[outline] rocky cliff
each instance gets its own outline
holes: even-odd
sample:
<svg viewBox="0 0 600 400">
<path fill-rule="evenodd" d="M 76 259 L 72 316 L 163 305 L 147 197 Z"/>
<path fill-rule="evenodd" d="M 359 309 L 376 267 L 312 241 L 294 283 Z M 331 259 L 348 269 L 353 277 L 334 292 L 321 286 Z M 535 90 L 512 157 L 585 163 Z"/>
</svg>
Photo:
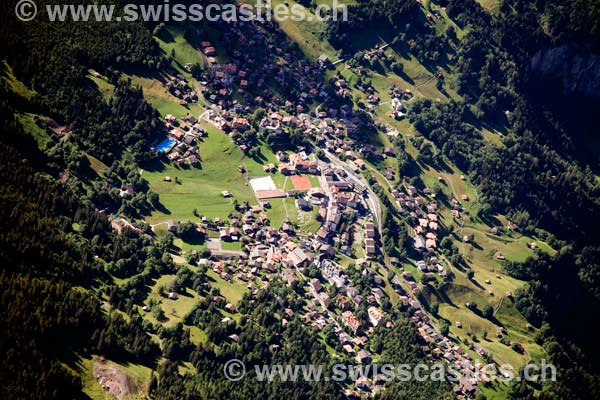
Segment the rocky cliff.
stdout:
<svg viewBox="0 0 600 400">
<path fill-rule="evenodd" d="M 541 74 L 544 79 L 557 79 L 566 93 L 578 93 L 600 98 L 600 54 L 595 54 L 575 46 L 564 45 L 556 48 L 549 48 L 538 51 L 531 59 L 531 65 L 532 73 L 537 74 Z"/>
</svg>

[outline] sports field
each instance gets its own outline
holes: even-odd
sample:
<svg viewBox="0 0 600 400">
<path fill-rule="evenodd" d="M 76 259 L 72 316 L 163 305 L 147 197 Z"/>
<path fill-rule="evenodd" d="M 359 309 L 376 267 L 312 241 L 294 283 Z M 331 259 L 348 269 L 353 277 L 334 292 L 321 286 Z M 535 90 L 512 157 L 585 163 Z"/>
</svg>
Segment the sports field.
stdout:
<svg viewBox="0 0 600 400">
<path fill-rule="evenodd" d="M 290 179 L 292 182 L 296 190 L 307 190 L 311 188 L 312 188 L 312 184 L 307 176 L 291 176 Z"/>
</svg>

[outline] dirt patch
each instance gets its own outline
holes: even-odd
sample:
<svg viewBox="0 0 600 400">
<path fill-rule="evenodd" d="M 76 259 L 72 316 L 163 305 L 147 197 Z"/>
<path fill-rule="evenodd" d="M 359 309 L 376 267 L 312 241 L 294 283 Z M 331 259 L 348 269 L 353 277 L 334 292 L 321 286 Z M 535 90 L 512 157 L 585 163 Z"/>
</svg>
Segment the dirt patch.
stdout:
<svg viewBox="0 0 600 400">
<path fill-rule="evenodd" d="M 103 390 L 108 394 L 118 399 L 122 399 L 127 396 L 139 393 L 139 387 L 124 371 L 108 363 L 96 362 L 93 365 L 93 373 L 94 377 L 99 383 Z"/>
</svg>

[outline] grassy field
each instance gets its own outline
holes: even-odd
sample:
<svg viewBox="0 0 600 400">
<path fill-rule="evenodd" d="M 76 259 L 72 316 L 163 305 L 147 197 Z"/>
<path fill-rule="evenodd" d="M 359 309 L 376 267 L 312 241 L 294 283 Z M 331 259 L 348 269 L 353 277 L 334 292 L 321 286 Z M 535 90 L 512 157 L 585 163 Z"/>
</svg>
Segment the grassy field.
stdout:
<svg viewBox="0 0 600 400">
<path fill-rule="evenodd" d="M 16 114 L 16 117 L 23 127 L 25 131 L 33 136 L 37 143 L 39 148 L 43 148 L 50 140 L 50 136 L 46 130 L 40 127 L 35 123 L 33 114 Z"/>
<path fill-rule="evenodd" d="M 227 242 L 225 241 L 221 241 L 221 246 L 222 250 L 233 251 L 241 251 L 242 249 L 242 243 L 238 241 Z"/>
<path fill-rule="evenodd" d="M 291 18 L 284 21 L 278 21 L 280 27 L 293 41 L 297 43 L 302 51 L 309 59 L 314 60 L 321 55 L 326 54 L 332 61 L 337 59 L 335 49 L 326 41 L 320 39 L 319 34 L 322 28 L 322 24 L 309 9 L 304 9 L 304 17 L 302 21 L 293 21 Z M 288 4 L 291 6 L 298 3 L 294 1 L 278 0 L 271 1 L 273 8 L 280 4 Z M 245 3 L 252 4 L 256 4 L 256 0 L 244 0 Z"/>
<path fill-rule="evenodd" d="M 175 247 L 176 247 L 181 251 L 185 252 L 192 251 L 198 251 L 203 250 L 207 248 L 206 242 L 200 243 L 191 243 L 185 242 L 181 239 L 179 238 L 175 238 L 173 243 Z M 161 226 L 155 228 L 155 233 L 157 229 L 158 228 L 163 228 L 163 226 L 166 232 L 166 226 L 164 225 L 159 225 Z"/>
<path fill-rule="evenodd" d="M 152 223 L 160 222 L 172 219 L 185 221 L 193 219 L 192 210 L 197 209 L 200 214 L 208 216 L 212 218 L 217 217 L 226 218 L 233 209 L 233 200 L 248 201 L 253 204 L 257 203 L 253 193 L 246 181 L 246 176 L 238 172 L 238 167 L 243 161 L 243 154 L 227 135 L 208 127 L 208 137 L 198 146 L 202 161 L 201 169 L 194 168 L 182 169 L 164 162 L 146 167 L 142 176 L 150 183 L 151 189 L 158 193 L 165 210 L 153 213 L 147 220 Z M 224 198 L 221 193 L 226 190 L 233 194 L 233 198 Z M 164 176 L 171 176 L 173 182 L 163 182 Z M 180 180 L 180 184 L 174 182 L 176 176 Z"/>
<path fill-rule="evenodd" d="M 114 92 L 114 85 L 108 82 L 107 78 L 101 77 L 95 77 L 92 70 L 90 73 L 87 77 L 96 88 L 100 91 L 104 99 L 107 100 L 111 98 Z"/>
<path fill-rule="evenodd" d="M 159 194 L 164 210 L 154 212 L 147 220 L 151 223 L 163 222 L 172 219 L 184 221 L 194 219 L 192 212 L 195 208 L 198 213 L 212 218 L 217 217 L 226 218 L 233 209 L 233 202 L 235 198 L 238 202 L 247 201 L 252 204 L 258 204 L 253 192 L 247 181 L 248 176 L 266 176 L 262 166 L 267 163 L 276 161 L 275 156 L 265 146 L 261 146 L 260 155 L 255 158 L 247 158 L 228 136 L 211 126 L 206 125 L 208 135 L 199 146 L 199 151 L 201 158 L 201 168 L 180 168 L 165 162 L 156 163 L 146 166 L 142 176 L 150 183 L 150 188 Z M 275 173 L 271 175 L 277 187 L 283 187 L 285 176 Z M 233 198 L 223 198 L 222 191 L 232 192 Z M 238 169 L 240 165 L 244 166 L 248 173 L 240 173 Z M 163 182 L 164 176 L 171 176 L 173 182 Z M 175 183 L 175 176 L 179 179 L 180 183 Z M 277 204 L 278 199 L 274 199 L 272 203 Z"/>
<path fill-rule="evenodd" d="M 247 290 L 247 284 L 243 282 L 228 282 L 223 280 L 214 273 L 211 269 L 206 273 L 209 279 L 212 286 L 217 288 L 220 290 L 220 294 L 226 298 L 228 302 L 235 304 L 242 299 L 243 295 Z"/>
<path fill-rule="evenodd" d="M 90 166 L 98 175 L 102 175 L 103 173 L 109 169 L 109 168 L 106 164 L 94 157 L 88 154 L 86 154 L 86 158 L 87 158 L 90 164 Z"/>
<path fill-rule="evenodd" d="M 203 55 L 188 42 L 185 38 L 182 31 L 174 28 L 175 27 L 165 28 L 165 33 L 159 37 L 155 37 L 155 38 L 164 54 L 164 55 L 169 56 L 174 52 L 173 62 L 172 65 L 181 73 L 185 74 L 188 72 L 183 68 L 187 63 L 205 65 L 206 61 Z"/>
<path fill-rule="evenodd" d="M 192 103 L 185 106 L 180 105 L 177 98 L 170 94 L 160 79 L 163 79 L 158 76 L 144 76 L 131 72 L 125 76 L 129 77 L 133 85 L 141 87 L 143 90 L 145 100 L 155 108 L 163 116 L 167 114 L 171 114 L 178 118 L 182 117 L 189 114 L 198 117 L 205 109 L 201 101 L 197 103 Z"/>
<path fill-rule="evenodd" d="M 500 1 L 498 0 L 477 0 L 480 5 L 489 12 L 492 13 L 496 13 L 499 11 L 500 7 Z"/>
<path fill-rule="evenodd" d="M 30 99 L 36 95 L 36 92 L 30 89 L 24 84 L 15 77 L 11 68 L 6 61 L 2 61 L 0 68 L 0 76 L 7 84 L 10 89 L 17 94 L 27 99 Z"/>
<path fill-rule="evenodd" d="M 207 107 L 201 94 L 198 102 L 189 104 L 183 106 L 179 104 L 178 99 L 168 92 L 163 82 L 165 77 L 156 73 L 149 75 L 147 71 L 128 70 L 125 76 L 131 79 L 132 84 L 142 87 L 145 99 L 163 115 L 170 114 L 180 118 L 188 114 L 198 117 Z M 173 50 L 174 55 L 171 66 L 179 73 L 185 76 L 188 80 L 191 87 L 196 88 L 200 85 L 183 66 L 188 63 L 206 65 L 206 60 L 199 50 L 195 49 L 184 37 L 182 31 L 172 28 L 167 28 L 164 35 L 155 38 L 165 56 L 170 56 Z"/>
<path fill-rule="evenodd" d="M 471 334 L 478 338 L 477 344 L 492 354 L 492 358 L 500 364 L 507 363 L 517 368 L 522 367 L 530 358 L 537 359 L 543 354 L 543 350 L 533 340 L 533 332 L 527 331 L 527 323 L 523 316 L 518 312 L 510 299 L 498 296 L 490 297 L 485 290 L 481 289 L 478 284 L 469 282 L 465 284 L 452 283 L 445 286 L 444 293 L 451 302 L 440 304 L 439 314 L 451 323 L 450 333 L 464 340 L 468 338 L 472 343 Z M 516 352 L 509 346 L 501 343 L 495 335 L 496 331 L 502 325 L 507 331 L 506 338 L 512 342 L 522 343 L 528 353 L 523 355 Z M 480 311 L 485 304 L 490 304 L 497 310 L 492 321 L 484 318 L 465 307 L 465 302 L 476 303 Z M 459 329 L 455 322 L 460 322 L 463 326 Z M 484 340 L 483 336 L 484 330 L 487 336 Z"/>
<path fill-rule="evenodd" d="M 177 300 L 171 300 L 161 296 L 159 293 L 159 288 L 164 285 L 167 291 L 170 283 L 175 279 L 175 275 L 164 275 L 154 281 L 154 284 L 149 287 L 150 292 L 145 302 L 147 305 L 152 299 L 159 304 L 166 317 L 166 321 L 157 321 L 151 311 L 145 312 L 140 309 L 139 312 L 148 320 L 155 324 L 159 323 L 167 327 L 171 327 L 182 321 L 186 314 L 191 310 L 201 297 L 201 296 L 188 288 L 185 294 L 181 294 Z"/>
</svg>

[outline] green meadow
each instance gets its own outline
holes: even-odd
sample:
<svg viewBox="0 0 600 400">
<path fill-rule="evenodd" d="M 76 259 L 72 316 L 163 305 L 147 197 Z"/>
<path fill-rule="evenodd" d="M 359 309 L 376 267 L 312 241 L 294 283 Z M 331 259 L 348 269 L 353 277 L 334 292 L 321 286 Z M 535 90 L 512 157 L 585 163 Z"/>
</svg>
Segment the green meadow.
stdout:
<svg viewBox="0 0 600 400">
<path fill-rule="evenodd" d="M 151 189 L 159 194 L 161 203 L 164 207 L 159 211 L 155 211 L 146 220 L 153 224 L 163 222 L 171 219 L 183 221 L 194 220 L 193 212 L 195 208 L 199 214 L 213 218 L 217 217 L 226 218 L 233 209 L 234 200 L 241 202 L 246 201 L 253 205 L 258 202 L 248 182 L 248 177 L 271 175 L 277 187 L 282 189 L 285 177 L 277 173 L 269 174 L 263 170 L 264 163 L 277 162 L 272 152 L 262 145 L 260 154 L 254 158 L 246 157 L 226 134 L 207 124 L 206 128 L 208 136 L 202 139 L 198 147 L 201 159 L 201 168 L 179 167 L 164 160 L 144 167 L 143 178 L 149 182 Z M 225 199 L 222 195 L 222 191 L 229 191 L 233 196 Z M 171 177 L 171 182 L 164 182 L 165 175 Z M 244 166 L 246 173 L 239 172 L 239 166 Z M 273 198 L 273 203 L 282 200 Z M 174 182 L 177 177 L 178 183 Z"/>
</svg>

